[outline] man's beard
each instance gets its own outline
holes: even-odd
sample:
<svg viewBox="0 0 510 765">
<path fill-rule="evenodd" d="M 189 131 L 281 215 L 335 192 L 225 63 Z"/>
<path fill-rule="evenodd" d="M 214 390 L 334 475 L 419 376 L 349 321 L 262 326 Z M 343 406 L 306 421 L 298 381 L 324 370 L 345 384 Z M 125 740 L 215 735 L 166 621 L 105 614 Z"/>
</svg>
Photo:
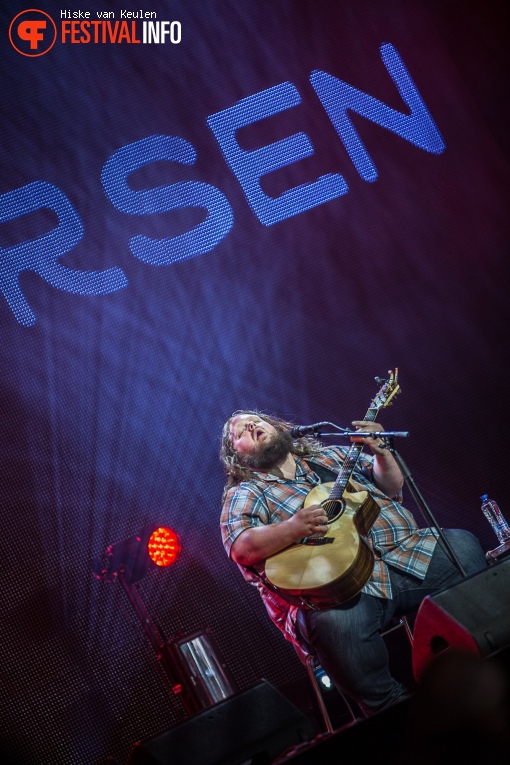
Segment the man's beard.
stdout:
<svg viewBox="0 0 510 765">
<path fill-rule="evenodd" d="M 257 470 L 268 471 L 282 464 L 291 450 L 293 443 L 292 438 L 288 430 L 278 430 L 271 435 L 267 441 L 260 444 L 260 448 L 255 452 L 249 455 L 238 453 L 238 460 L 243 466 L 253 470 Z"/>
</svg>

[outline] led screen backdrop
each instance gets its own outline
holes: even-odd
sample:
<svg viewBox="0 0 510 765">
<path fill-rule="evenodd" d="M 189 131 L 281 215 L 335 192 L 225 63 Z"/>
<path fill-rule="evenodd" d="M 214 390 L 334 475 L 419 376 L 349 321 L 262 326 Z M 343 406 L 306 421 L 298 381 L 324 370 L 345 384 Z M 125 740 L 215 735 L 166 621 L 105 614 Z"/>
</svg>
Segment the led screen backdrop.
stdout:
<svg viewBox="0 0 510 765">
<path fill-rule="evenodd" d="M 304 670 L 222 549 L 217 525 L 223 480 L 217 455 L 221 425 L 234 409 L 253 406 L 304 423 L 327 419 L 344 426 L 362 416 L 377 388 L 373 378 L 398 365 L 403 393 L 380 420 L 387 427 L 412 432 L 399 447 L 440 523 L 476 531 L 487 550 L 497 543 L 480 513 L 478 496 L 487 490 L 510 515 L 506 475 L 506 366 L 508 343 L 508 45 L 499 3 L 301 0 L 104 2 L 39 3 L 37 9 L 7 0 L 1 10 L 0 350 L 2 489 L 2 719 L 5 738 L 33 762 L 91 764 L 110 753 L 124 762 L 133 742 L 162 732 L 186 717 L 178 700 L 167 697 L 153 654 L 120 585 L 96 581 L 91 568 L 107 547 L 156 520 L 174 527 L 184 548 L 175 568 L 150 573 L 139 586 L 151 612 L 167 636 L 209 627 L 241 689 L 265 677 L 279 688 L 302 677 Z"/>
</svg>

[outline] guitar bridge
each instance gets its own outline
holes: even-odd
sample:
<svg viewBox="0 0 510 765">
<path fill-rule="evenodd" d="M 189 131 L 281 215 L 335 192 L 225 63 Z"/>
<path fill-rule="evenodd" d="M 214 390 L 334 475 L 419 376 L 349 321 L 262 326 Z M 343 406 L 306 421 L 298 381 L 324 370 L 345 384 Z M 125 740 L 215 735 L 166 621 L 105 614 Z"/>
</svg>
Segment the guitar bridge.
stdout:
<svg viewBox="0 0 510 765">
<path fill-rule="evenodd" d="M 308 538 L 303 538 L 297 543 L 313 546 L 317 546 L 321 545 L 330 544 L 334 542 L 334 537 L 306 537 Z"/>
</svg>

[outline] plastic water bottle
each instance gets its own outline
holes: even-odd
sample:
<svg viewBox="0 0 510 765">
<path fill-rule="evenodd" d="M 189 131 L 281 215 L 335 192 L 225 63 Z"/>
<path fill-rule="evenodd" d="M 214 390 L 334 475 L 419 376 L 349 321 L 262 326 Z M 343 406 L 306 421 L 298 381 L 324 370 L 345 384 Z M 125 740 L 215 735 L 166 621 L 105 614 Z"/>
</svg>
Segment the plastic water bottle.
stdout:
<svg viewBox="0 0 510 765">
<path fill-rule="evenodd" d="M 489 498 L 486 493 L 479 498 L 482 500 L 481 509 L 494 531 L 500 544 L 502 544 L 510 540 L 510 527 L 501 512 L 497 503 L 493 500 Z"/>
</svg>

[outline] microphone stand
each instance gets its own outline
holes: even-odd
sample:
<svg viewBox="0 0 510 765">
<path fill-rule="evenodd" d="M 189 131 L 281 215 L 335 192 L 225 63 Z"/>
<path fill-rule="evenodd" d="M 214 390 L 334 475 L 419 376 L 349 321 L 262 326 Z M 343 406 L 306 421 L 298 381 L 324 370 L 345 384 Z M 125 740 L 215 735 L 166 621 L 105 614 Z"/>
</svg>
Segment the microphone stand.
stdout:
<svg viewBox="0 0 510 765">
<path fill-rule="evenodd" d="M 464 579 L 467 575 L 451 546 L 443 530 L 438 524 L 433 514 L 419 490 L 409 469 L 395 447 L 393 440 L 394 436 L 408 437 L 410 432 L 385 431 L 365 433 L 357 431 L 349 431 L 334 425 L 341 432 L 331 433 L 320 433 L 320 427 L 313 433 L 318 436 L 340 436 L 348 438 L 354 437 L 359 438 L 378 437 L 385 441 L 384 447 L 393 455 L 403 476 L 404 481 L 423 516 L 433 530 L 438 536 L 438 542 Z"/>
</svg>

